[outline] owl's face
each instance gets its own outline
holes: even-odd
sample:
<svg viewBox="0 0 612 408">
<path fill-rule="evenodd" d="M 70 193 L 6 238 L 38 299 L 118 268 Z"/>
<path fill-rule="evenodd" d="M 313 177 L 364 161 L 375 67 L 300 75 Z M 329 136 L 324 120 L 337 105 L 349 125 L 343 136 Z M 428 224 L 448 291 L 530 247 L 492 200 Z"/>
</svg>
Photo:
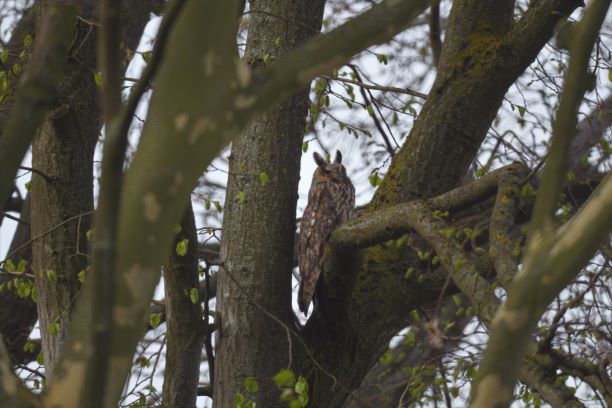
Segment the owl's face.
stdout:
<svg viewBox="0 0 612 408">
<path fill-rule="evenodd" d="M 320 183 L 329 181 L 340 182 L 347 178 L 345 167 L 341 164 L 342 160 L 342 155 L 340 151 L 337 151 L 333 162 L 327 162 L 322 156 L 315 152 L 313 155 L 318 167 L 315 171 L 313 178 L 316 183 Z"/>
</svg>

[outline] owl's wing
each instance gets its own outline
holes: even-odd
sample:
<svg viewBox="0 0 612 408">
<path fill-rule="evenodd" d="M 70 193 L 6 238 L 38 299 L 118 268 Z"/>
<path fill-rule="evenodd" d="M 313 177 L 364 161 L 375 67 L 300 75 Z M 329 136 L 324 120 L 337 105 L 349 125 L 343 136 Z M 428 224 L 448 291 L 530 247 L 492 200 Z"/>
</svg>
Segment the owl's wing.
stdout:
<svg viewBox="0 0 612 408">
<path fill-rule="evenodd" d="M 299 308 L 306 315 L 315 290 L 318 279 L 320 275 L 327 246 L 327 241 L 336 224 L 338 216 L 335 203 L 329 191 L 325 187 L 314 191 L 305 210 L 302 218 L 299 241 L 299 266 L 301 279 L 298 298 Z"/>
</svg>

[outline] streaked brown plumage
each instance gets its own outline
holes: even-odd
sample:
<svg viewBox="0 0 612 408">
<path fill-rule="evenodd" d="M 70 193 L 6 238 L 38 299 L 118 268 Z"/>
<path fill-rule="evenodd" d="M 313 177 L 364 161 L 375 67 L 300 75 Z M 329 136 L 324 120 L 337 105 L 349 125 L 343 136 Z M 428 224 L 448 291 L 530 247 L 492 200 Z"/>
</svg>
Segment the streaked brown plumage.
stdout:
<svg viewBox="0 0 612 408">
<path fill-rule="evenodd" d="M 318 166 L 314 173 L 308 197 L 308 202 L 301 221 L 299 243 L 299 266 L 301 279 L 298 298 L 299 309 L 307 316 L 309 303 L 313 298 L 317 282 L 321 272 L 325 255 L 327 250 L 327 242 L 332 231 L 341 223 L 353 217 L 355 202 L 355 191 L 343 165 L 341 152 L 337 150 L 334 162 L 329 164 L 320 154 L 314 153 L 314 159 Z"/>
</svg>

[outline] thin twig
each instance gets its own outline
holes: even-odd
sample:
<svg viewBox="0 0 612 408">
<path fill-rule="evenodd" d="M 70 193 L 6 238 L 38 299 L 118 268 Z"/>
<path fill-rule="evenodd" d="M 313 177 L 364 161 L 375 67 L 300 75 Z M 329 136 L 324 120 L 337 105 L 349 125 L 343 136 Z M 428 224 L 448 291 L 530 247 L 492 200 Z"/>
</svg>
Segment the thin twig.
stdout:
<svg viewBox="0 0 612 408">
<path fill-rule="evenodd" d="M 89 211 L 69 218 L 61 222 L 48 230 L 29 240 L 23 244 L 19 246 L 6 256 L 0 263 L 4 263 L 14 255 L 24 248 L 30 245 L 37 240 L 42 238 L 55 230 L 72 221 L 80 219 L 82 217 L 92 215 L 96 212 L 94 211 Z"/>
<path fill-rule="evenodd" d="M 19 223 L 23 224 L 27 226 L 31 226 L 30 225 L 28 222 L 24 221 L 19 218 L 12 215 L 4 211 L 0 210 L 0 216 L 3 216 Z"/>
<path fill-rule="evenodd" d="M 376 90 L 386 92 L 391 92 L 405 94 L 409 95 L 423 99 L 427 99 L 427 95 L 407 88 L 400 88 L 384 86 L 368 84 L 346 78 L 336 77 L 328 75 L 324 75 L 326 78 L 359 86 L 368 89 Z"/>
</svg>

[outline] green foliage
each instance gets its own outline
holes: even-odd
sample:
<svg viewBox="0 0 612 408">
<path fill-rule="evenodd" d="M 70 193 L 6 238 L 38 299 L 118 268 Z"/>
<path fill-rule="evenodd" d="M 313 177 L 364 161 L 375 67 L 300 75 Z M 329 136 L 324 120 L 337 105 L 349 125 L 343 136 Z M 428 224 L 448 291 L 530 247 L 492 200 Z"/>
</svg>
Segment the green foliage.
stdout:
<svg viewBox="0 0 612 408">
<path fill-rule="evenodd" d="M 198 288 L 191 288 L 191 289 L 189 292 L 189 296 L 192 303 L 194 304 L 198 303 L 199 299 L 199 293 Z"/>
<path fill-rule="evenodd" d="M 78 280 L 82 285 L 85 281 L 86 277 L 86 270 L 81 270 L 77 275 Z"/>
<path fill-rule="evenodd" d="M 294 385 L 296 381 L 295 374 L 292 370 L 288 369 L 283 369 L 276 374 L 273 378 L 274 383 L 279 387 L 290 387 Z"/>
<path fill-rule="evenodd" d="M 307 406 L 309 398 L 308 395 L 309 386 L 307 380 L 302 376 L 300 376 L 296 379 L 295 373 L 289 369 L 283 369 L 276 374 L 273 378 L 273 380 L 278 387 L 281 388 L 281 400 L 286 402 L 289 408 L 302 408 Z"/>
<path fill-rule="evenodd" d="M 383 54 L 376 54 L 376 56 L 379 62 L 385 64 L 383 65 L 387 65 L 388 64 L 388 60 L 387 55 Z"/>
<path fill-rule="evenodd" d="M 218 200 L 217 200 L 213 202 L 213 203 L 217 212 L 220 213 L 223 211 L 223 208 L 221 204 Z"/>
<path fill-rule="evenodd" d="M 26 49 L 31 47 L 33 42 L 33 38 L 32 35 L 28 34 L 24 36 L 23 43 L 24 48 L 26 48 Z"/>
<path fill-rule="evenodd" d="M 413 274 L 415 270 L 414 267 L 409 267 L 405 273 L 404 275 L 404 279 L 409 280 L 412 275 Z"/>
<path fill-rule="evenodd" d="M 267 173 L 263 172 L 262 171 L 259 175 L 260 182 L 262 187 L 265 187 L 269 181 L 269 177 Z"/>
<path fill-rule="evenodd" d="M 370 183 L 372 187 L 376 187 L 380 185 L 382 182 L 382 180 L 378 174 L 378 172 L 376 171 L 372 173 L 371 173 L 369 177 L 368 178 Z"/>
<path fill-rule="evenodd" d="M 57 282 L 57 275 L 55 271 L 50 269 L 46 271 L 46 275 L 48 279 L 52 284 L 56 284 Z"/>
<path fill-rule="evenodd" d="M 391 350 L 389 349 L 385 351 L 385 352 L 380 358 L 380 362 L 382 365 L 386 365 L 390 364 L 393 360 L 393 355 Z"/>
<path fill-rule="evenodd" d="M 175 253 L 180 256 L 185 256 L 188 252 L 189 239 L 188 238 L 184 238 L 176 244 Z"/>
<path fill-rule="evenodd" d="M 17 63 L 15 63 L 11 68 L 12 73 L 16 76 L 19 76 L 22 71 L 22 67 L 21 64 Z"/>
<path fill-rule="evenodd" d="M 59 334 L 60 328 L 60 324 L 56 322 L 55 322 L 48 324 L 48 331 L 51 336 L 56 336 Z"/>
<path fill-rule="evenodd" d="M 150 315 L 149 323 L 152 328 L 154 328 L 158 327 L 161 322 L 161 313 L 154 313 Z"/>
<path fill-rule="evenodd" d="M 234 400 L 235 404 L 235 408 L 256 408 L 256 404 L 255 402 L 248 399 L 243 395 L 240 393 L 236 393 L 235 396 Z"/>
<path fill-rule="evenodd" d="M 35 289 L 33 280 L 29 279 L 15 279 L 14 284 L 16 292 L 19 297 L 24 298 L 30 297 Z"/>
<path fill-rule="evenodd" d="M 102 76 L 101 72 L 97 71 L 94 74 L 94 81 L 97 87 L 100 88 L 101 88 L 102 84 Z"/>
<path fill-rule="evenodd" d="M 245 195 L 244 191 L 239 191 L 237 195 L 237 199 L 240 204 L 243 204 L 245 200 Z"/>
<path fill-rule="evenodd" d="M 36 347 L 35 343 L 29 341 L 24 344 L 23 349 L 26 352 L 33 353 Z"/>
<path fill-rule="evenodd" d="M 258 392 L 259 388 L 258 383 L 255 377 L 251 376 L 247 376 L 245 379 L 244 384 L 245 390 L 252 394 L 254 394 Z"/>
<path fill-rule="evenodd" d="M 448 217 L 449 215 L 449 211 L 446 211 L 436 210 L 432 212 L 432 216 L 437 219 L 443 219 Z"/>
</svg>

